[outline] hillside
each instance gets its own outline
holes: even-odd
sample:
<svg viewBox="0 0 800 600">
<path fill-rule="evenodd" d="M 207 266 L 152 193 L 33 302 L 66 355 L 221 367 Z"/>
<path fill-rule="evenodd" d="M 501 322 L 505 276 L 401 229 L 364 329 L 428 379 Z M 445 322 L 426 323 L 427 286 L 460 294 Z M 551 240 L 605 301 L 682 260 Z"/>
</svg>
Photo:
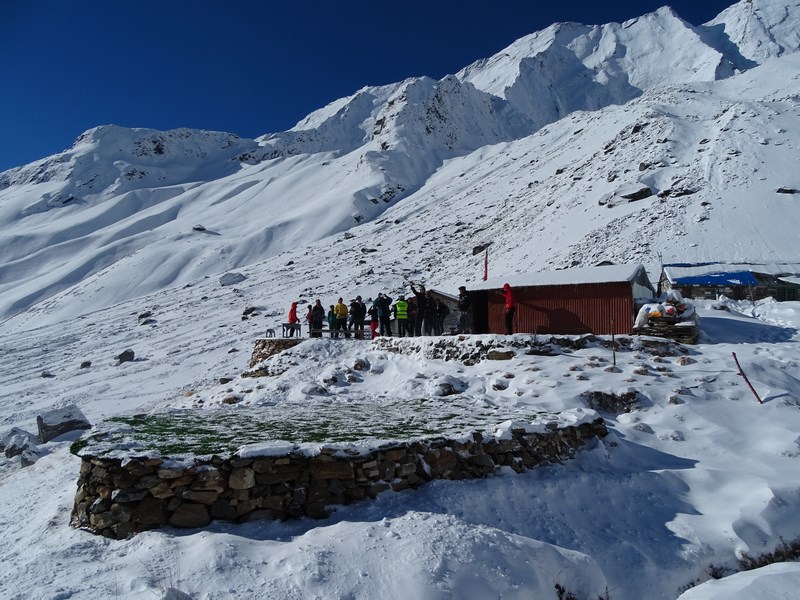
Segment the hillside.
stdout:
<svg viewBox="0 0 800 600">
<path fill-rule="evenodd" d="M 561 23 L 522 39 L 500 53 L 439 81 L 421 77 L 382 87 L 367 87 L 308 116 L 291 130 L 247 141 L 228 134 L 187 130 L 165 132 L 104 126 L 85 133 L 64 153 L 0 174 L 0 319 L 7 319 L 37 305 L 56 320 L 252 264 L 345 231 L 376 231 L 380 219 L 400 220 L 407 214 L 433 224 L 462 211 L 483 244 L 493 240 L 497 273 L 627 258 L 657 268 L 659 254 L 666 260 L 786 260 L 794 249 L 779 246 L 786 224 L 796 218 L 793 196 L 775 196 L 778 188 L 798 189 L 791 156 L 797 136 L 797 35 L 791 25 L 797 17 L 796 2 L 762 0 L 737 4 L 703 27 L 692 27 L 667 8 L 625 23 L 594 26 Z M 613 198 L 646 188 L 654 195 L 633 205 Z M 437 268 L 424 273 L 433 283 L 451 285 L 453 278 Z M 507 231 L 525 227 L 526 241 L 509 240 Z M 472 276 L 463 259 L 455 263 L 462 279 Z M 431 228 L 404 227 L 411 239 Z M 452 239 L 455 258 L 470 250 Z M 745 218 L 727 219 L 729 212 L 746 213 Z"/>
</svg>

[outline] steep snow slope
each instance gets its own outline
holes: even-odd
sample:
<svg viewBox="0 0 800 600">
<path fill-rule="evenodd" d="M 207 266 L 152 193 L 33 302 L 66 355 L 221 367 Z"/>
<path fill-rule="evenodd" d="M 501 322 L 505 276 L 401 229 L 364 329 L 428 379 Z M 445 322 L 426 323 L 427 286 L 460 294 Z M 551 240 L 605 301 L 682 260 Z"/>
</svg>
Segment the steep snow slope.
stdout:
<svg viewBox="0 0 800 600">
<path fill-rule="evenodd" d="M 771 57 L 780 56 L 800 50 L 800 31 L 797 25 L 797 16 L 800 11 L 800 2 L 796 0 L 744 0 L 728 8 L 704 26 L 711 39 L 717 39 L 720 48 L 728 49 L 735 46 L 742 60 L 737 63 L 737 67 L 744 68 L 755 63 L 760 63 Z"/>
<path fill-rule="evenodd" d="M 170 132 L 101 127 L 84 134 L 68 152 L 0 175 L 0 320 L 60 294 L 61 300 L 42 305 L 55 319 L 85 311 L 87 295 L 104 306 L 262 260 L 381 218 L 391 207 L 409 204 L 390 221 L 405 219 L 407 241 L 421 246 L 427 236 L 445 234 L 430 225 L 452 221 L 453 255 L 467 278 L 471 238 L 494 243 L 496 269 L 515 270 L 590 263 L 598 259 L 641 259 L 654 266 L 659 254 L 676 260 L 790 258 L 782 236 L 795 213 L 791 195 L 775 196 L 777 187 L 797 187 L 790 155 L 796 142 L 797 66 L 791 55 L 800 21 L 796 0 L 741 1 L 706 26 L 695 29 L 666 8 L 625 23 L 594 26 L 559 24 L 520 40 L 503 52 L 438 82 L 423 77 L 381 87 L 367 87 L 308 116 L 292 130 L 246 141 L 227 134 L 181 130 Z M 711 81 L 783 54 L 751 94 L 738 99 L 737 85 L 753 86 L 745 77 L 728 87 Z M 630 203 L 621 199 L 647 187 L 662 198 Z M 470 233 L 452 215 L 469 215 Z M 438 262 L 425 257 L 414 259 L 425 268 Z M 782 80 L 789 82 L 782 95 L 774 88 Z M 434 270 L 432 280 L 450 281 Z"/>
<path fill-rule="evenodd" d="M 490 146 L 445 162 L 418 190 L 401 201 L 363 197 L 352 205 L 339 199 L 372 176 L 378 186 L 382 176 L 360 161 L 359 153 L 298 155 L 247 166 L 232 176 L 177 191 L 146 210 L 134 210 L 100 229 L 91 220 L 106 218 L 109 202 L 75 213 L 72 239 L 43 248 L 4 265 L 3 296 L 7 315 L 37 299 L 31 294 L 64 290 L 7 324 L 28 327 L 79 314 L 89 306 L 105 306 L 171 285 L 189 283 L 205 275 L 242 267 L 320 238 L 323 242 L 308 247 L 306 260 L 294 262 L 300 279 L 316 265 L 363 264 L 362 274 L 354 284 L 401 288 L 404 278 L 421 277 L 450 289 L 481 274 L 481 257 L 473 256 L 472 248 L 490 243 L 490 271 L 499 274 L 596 263 L 642 261 L 656 272 L 660 255 L 664 261 L 788 261 L 796 254 L 794 229 L 800 208 L 794 195 L 775 193 L 778 188 L 800 188 L 795 165 L 800 128 L 800 55 L 794 53 L 722 82 L 667 87 L 648 92 L 627 104 L 592 112 L 575 113 L 527 137 Z M 62 230 L 39 226 L 13 244 L 38 236 L 63 236 Z M 99 261 L 112 266 L 83 277 Z M 634 201 L 624 197 L 643 190 L 648 197 Z M 350 231 L 342 238 L 324 238 L 332 232 Z M 134 203 L 139 190 L 119 199 Z M 209 230 L 191 231 L 198 222 Z M 357 219 L 366 223 L 351 230 Z"/>
<path fill-rule="evenodd" d="M 436 482 L 417 491 L 382 494 L 377 501 L 340 508 L 325 521 L 218 523 L 203 531 L 160 530 L 117 543 L 70 528 L 68 522 L 79 464 L 68 451 L 70 436 L 45 445 L 48 455 L 22 471 L 14 459 L 0 461 L 0 523 L 8 542 L 0 548 L 0 593 L 15 600 L 33 596 L 87 599 L 103 596 L 135 599 L 165 595 L 168 586 L 200 599 L 230 596 L 262 598 L 357 597 L 407 598 L 409 592 L 422 599 L 548 596 L 558 582 L 580 597 L 601 597 L 607 590 L 614 600 L 673 600 L 683 589 L 709 578 L 710 568 L 735 569 L 737 555 L 762 553 L 800 535 L 800 496 L 796 489 L 800 386 L 797 377 L 798 303 L 731 306 L 732 313 L 701 308 L 703 337 L 686 355 L 656 356 L 640 346 L 618 351 L 614 370 L 610 350 L 600 344 L 551 356 L 520 355 L 507 362 L 485 361 L 475 366 L 432 358 L 426 350 L 440 343 L 436 338 L 407 339 L 402 353 L 363 341 L 313 340 L 274 360 L 289 371 L 257 381 L 237 376 L 246 366 L 253 339 L 282 320 L 289 300 L 389 291 L 405 275 L 424 276 L 405 260 L 403 223 L 381 222 L 358 227 L 353 238 L 341 234 L 242 270 L 248 278 L 232 289 L 210 278 L 45 326 L 47 314 L 32 308 L 28 330 L 0 330 L 0 385 L 7 410 L 0 416 L 1 432 L 15 426 L 33 430 L 37 413 L 76 402 L 93 423 L 112 416 L 181 407 L 302 411 L 318 415 L 371 401 L 379 411 L 395 410 L 414 420 L 414 399 L 436 400 L 450 414 L 525 408 L 552 411 L 585 406 L 582 391 L 635 391 L 640 395 L 635 411 L 606 415 L 613 433 L 565 464 L 471 482 Z M 427 236 L 424 256 L 450 267 L 452 247 L 447 236 Z M 735 350 L 765 402 L 758 405 L 729 360 Z M 439 399 L 430 394 L 441 381 L 460 385 L 463 393 Z M 349 374 L 356 359 L 365 360 L 370 369 L 331 385 L 331 374 Z M 119 364 L 113 357 L 127 347 L 136 350 L 136 361 Z M 477 335 L 477 341 L 505 344 L 509 338 Z M 306 393 L 308 386 L 326 386 L 325 397 Z M 229 406 L 222 401 L 231 394 L 243 397 L 239 405 Z M 137 315 L 151 310 L 153 322 L 141 325 Z M 256 307 L 258 315 L 240 319 L 245 307 Z M 798 577 L 783 570 L 787 589 Z M 381 238 L 367 234 L 384 227 Z"/>
</svg>

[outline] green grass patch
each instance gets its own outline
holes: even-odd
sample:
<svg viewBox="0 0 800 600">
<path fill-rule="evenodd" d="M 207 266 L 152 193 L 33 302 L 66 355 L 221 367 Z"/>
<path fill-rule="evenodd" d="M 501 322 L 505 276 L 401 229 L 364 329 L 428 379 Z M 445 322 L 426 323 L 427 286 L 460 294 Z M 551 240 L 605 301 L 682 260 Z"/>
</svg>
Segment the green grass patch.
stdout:
<svg viewBox="0 0 800 600">
<path fill-rule="evenodd" d="M 460 435 L 472 429 L 484 431 L 508 419 L 531 420 L 542 412 L 530 408 L 508 409 L 485 404 L 459 404 L 459 398 L 445 398 L 378 402 L 371 400 L 347 402 L 321 400 L 316 403 L 286 403 L 254 409 L 237 407 L 225 410 L 188 410 L 109 418 L 100 433 L 80 440 L 81 446 L 75 451 L 100 456 L 116 450 L 127 450 L 131 453 L 157 453 L 163 456 L 230 454 L 243 445 L 277 440 L 295 443 L 348 443 L 364 441 L 390 441 Z"/>
</svg>

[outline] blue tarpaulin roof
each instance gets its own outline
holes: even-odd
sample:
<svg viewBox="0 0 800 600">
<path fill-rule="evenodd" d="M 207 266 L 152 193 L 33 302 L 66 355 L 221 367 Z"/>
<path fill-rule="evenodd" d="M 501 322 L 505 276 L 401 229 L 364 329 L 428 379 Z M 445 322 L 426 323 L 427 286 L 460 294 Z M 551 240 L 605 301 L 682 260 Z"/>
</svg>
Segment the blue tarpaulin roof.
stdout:
<svg viewBox="0 0 800 600">
<path fill-rule="evenodd" d="M 796 275 L 800 269 L 800 264 L 794 263 L 763 264 L 721 263 L 708 263 L 690 264 L 685 263 L 664 265 L 663 270 L 667 278 L 672 284 L 683 285 L 743 286 L 751 286 L 760 284 L 756 274 L 775 276 Z"/>
<path fill-rule="evenodd" d="M 672 283 L 683 285 L 704 285 L 727 286 L 742 286 L 757 285 L 758 281 L 752 272 L 732 272 L 728 273 L 724 272 L 722 273 L 714 273 L 702 275 L 678 277 L 674 279 L 671 279 Z"/>
</svg>

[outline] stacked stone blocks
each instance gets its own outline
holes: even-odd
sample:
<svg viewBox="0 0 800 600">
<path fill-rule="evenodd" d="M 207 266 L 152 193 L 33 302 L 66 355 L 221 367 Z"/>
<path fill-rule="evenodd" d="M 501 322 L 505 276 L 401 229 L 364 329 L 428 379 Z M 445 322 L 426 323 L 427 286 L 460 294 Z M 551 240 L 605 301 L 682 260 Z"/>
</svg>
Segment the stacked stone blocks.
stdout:
<svg viewBox="0 0 800 600">
<path fill-rule="evenodd" d="M 314 456 L 299 451 L 280 456 L 243 456 L 199 458 L 186 465 L 165 459 L 142 457 L 123 459 L 83 455 L 72 517 L 72 525 L 110 538 L 125 539 L 139 532 L 164 526 L 191 528 L 205 527 L 213 520 L 241 522 L 257 519 L 325 518 L 329 513 L 329 507 L 373 498 L 383 491 L 416 488 L 433 479 L 469 479 L 485 477 L 506 466 L 519 473 L 541 464 L 552 464 L 571 458 L 587 440 L 608 434 L 604 422 L 599 418 L 593 422 L 535 433 L 521 429 L 511 429 L 508 435 L 497 438 L 475 432 L 460 440 L 441 438 L 384 445 L 364 455 L 348 448 L 324 447 Z"/>
</svg>

